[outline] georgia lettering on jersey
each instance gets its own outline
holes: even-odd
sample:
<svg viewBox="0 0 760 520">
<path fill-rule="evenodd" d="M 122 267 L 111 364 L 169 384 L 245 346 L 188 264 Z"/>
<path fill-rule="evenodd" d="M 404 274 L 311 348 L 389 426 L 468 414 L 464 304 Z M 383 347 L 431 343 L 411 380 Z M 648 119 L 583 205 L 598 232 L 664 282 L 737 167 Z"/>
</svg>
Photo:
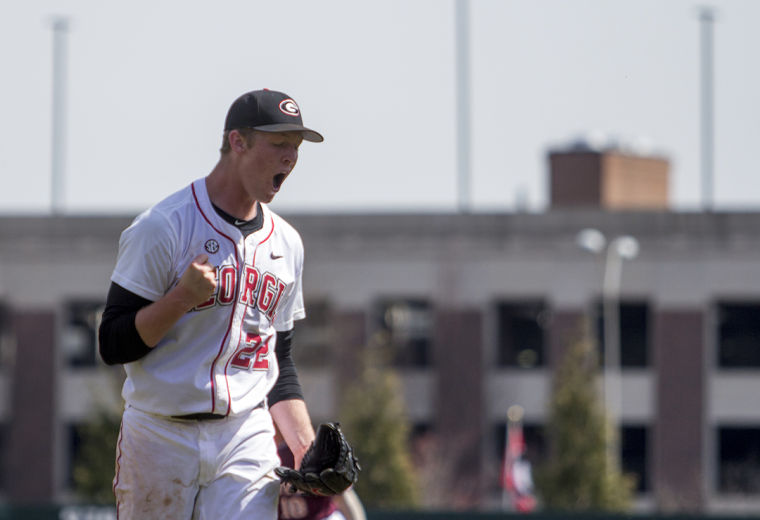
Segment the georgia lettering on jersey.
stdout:
<svg viewBox="0 0 760 520">
<path fill-rule="evenodd" d="M 255 308 L 273 321 L 276 309 L 288 285 L 274 273 L 267 271 L 262 274 L 259 267 L 252 265 L 244 265 L 240 278 L 234 265 L 228 264 L 215 267 L 217 286 L 215 293 L 205 302 L 197 306 L 192 310 L 199 311 L 218 305 L 231 305 L 237 297 L 238 303 Z M 238 293 L 238 277 L 241 284 Z"/>
</svg>

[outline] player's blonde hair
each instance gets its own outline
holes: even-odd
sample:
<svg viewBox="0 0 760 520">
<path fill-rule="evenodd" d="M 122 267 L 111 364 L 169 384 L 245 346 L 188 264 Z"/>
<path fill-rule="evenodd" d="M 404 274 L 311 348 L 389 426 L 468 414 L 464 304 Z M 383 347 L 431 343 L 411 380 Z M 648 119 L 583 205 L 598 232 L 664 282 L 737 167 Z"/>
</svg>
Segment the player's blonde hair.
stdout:
<svg viewBox="0 0 760 520">
<path fill-rule="evenodd" d="M 255 130 L 250 128 L 242 128 L 236 129 L 241 135 L 245 139 L 247 146 L 251 146 L 253 143 L 255 135 Z M 229 142 L 229 135 L 232 130 L 228 130 L 223 133 L 223 141 L 222 145 L 220 149 L 221 155 L 226 155 L 231 149 Z"/>
</svg>

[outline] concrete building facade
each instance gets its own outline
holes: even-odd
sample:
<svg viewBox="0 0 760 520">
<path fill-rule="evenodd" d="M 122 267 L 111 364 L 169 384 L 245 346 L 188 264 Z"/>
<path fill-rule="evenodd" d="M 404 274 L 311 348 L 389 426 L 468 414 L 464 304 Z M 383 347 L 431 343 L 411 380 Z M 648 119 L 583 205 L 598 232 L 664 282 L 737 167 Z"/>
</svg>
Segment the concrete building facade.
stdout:
<svg viewBox="0 0 760 520">
<path fill-rule="evenodd" d="M 456 503 L 488 508 L 498 504 L 498 475 L 507 408 L 515 403 L 523 406 L 530 457 L 541 457 L 552 371 L 584 317 L 598 315 L 605 262 L 576 245 L 577 232 L 593 227 L 609 239 L 624 235 L 635 236 L 641 246 L 637 258 L 623 263 L 620 303 L 622 398 L 620 419 L 624 467 L 639 474 L 638 507 L 643 510 L 684 511 L 760 511 L 760 354 L 760 213 L 688 213 L 556 208 L 541 214 L 501 214 L 283 215 L 301 232 L 307 253 L 304 280 L 308 319 L 297 327 L 297 345 L 302 381 L 315 422 L 337 417 L 339 388 L 356 375 L 358 354 L 381 333 L 393 343 L 410 421 L 416 434 L 433 433 L 446 442 L 466 482 Z M 111 372 L 97 360 L 95 331 L 115 260 L 119 234 L 131 221 L 131 216 L 1 217 L 0 226 L 0 495 L 5 502 L 72 500 L 70 473 L 75 428 L 103 406 L 119 406 Z"/>
</svg>

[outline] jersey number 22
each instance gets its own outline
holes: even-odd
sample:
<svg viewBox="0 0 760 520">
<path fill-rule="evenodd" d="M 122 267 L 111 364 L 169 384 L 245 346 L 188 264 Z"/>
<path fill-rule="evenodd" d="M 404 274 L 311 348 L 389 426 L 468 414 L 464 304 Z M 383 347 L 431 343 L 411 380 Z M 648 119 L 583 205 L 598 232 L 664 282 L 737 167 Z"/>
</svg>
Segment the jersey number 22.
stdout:
<svg viewBox="0 0 760 520">
<path fill-rule="evenodd" d="M 266 342 L 262 342 L 262 338 L 257 334 L 247 333 L 245 339 L 244 347 L 238 350 L 231 361 L 231 365 L 239 369 L 252 370 L 268 370 L 270 362 L 266 359 L 269 349 L 268 343 L 271 335 Z"/>
</svg>

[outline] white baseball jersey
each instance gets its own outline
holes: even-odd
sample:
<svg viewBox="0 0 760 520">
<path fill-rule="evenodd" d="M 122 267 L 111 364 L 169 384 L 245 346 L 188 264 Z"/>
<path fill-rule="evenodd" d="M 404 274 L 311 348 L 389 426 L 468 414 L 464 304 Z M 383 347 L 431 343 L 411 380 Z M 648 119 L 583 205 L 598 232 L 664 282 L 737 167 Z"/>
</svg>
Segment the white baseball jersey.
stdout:
<svg viewBox="0 0 760 520">
<path fill-rule="evenodd" d="M 211 298 L 183 316 L 152 351 L 141 359 L 124 365 L 127 375 L 122 394 L 127 404 L 150 413 L 169 416 L 208 412 L 226 415 L 247 412 L 262 402 L 279 376 L 275 353 L 276 332 L 292 329 L 294 320 L 305 318 L 302 291 L 303 244 L 296 230 L 263 204 L 263 227 L 245 238 L 235 226 L 225 221 L 214 209 L 206 191 L 205 179 L 199 179 L 140 215 L 121 235 L 117 263 L 111 279 L 121 287 L 154 302 L 174 287 L 194 258 L 205 252 L 217 271 L 217 290 Z"/>
</svg>

